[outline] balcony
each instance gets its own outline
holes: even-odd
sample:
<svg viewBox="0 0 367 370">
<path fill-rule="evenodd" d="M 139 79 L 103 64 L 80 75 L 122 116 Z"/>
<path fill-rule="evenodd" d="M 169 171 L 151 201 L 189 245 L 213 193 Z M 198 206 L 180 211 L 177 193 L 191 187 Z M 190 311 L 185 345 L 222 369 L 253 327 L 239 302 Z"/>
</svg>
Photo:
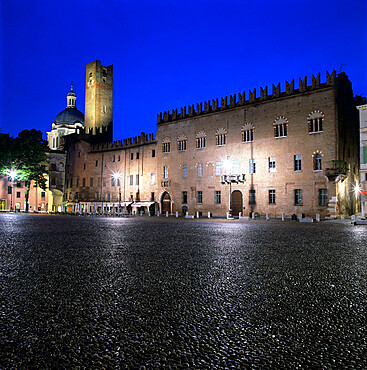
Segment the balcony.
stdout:
<svg viewBox="0 0 367 370">
<path fill-rule="evenodd" d="M 221 178 L 221 182 L 222 184 L 237 183 L 242 183 L 246 181 L 245 176 L 247 175 L 243 174 L 240 174 L 242 175 L 222 175 Z"/>
</svg>

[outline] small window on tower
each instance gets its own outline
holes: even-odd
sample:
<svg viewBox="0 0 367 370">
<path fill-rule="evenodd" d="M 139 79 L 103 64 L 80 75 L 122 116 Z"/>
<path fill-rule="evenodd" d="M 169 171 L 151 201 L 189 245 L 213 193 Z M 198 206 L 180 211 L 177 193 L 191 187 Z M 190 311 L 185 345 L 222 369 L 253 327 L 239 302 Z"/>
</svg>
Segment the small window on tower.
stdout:
<svg viewBox="0 0 367 370">
<path fill-rule="evenodd" d="M 103 77 L 106 77 L 107 75 L 107 69 L 105 68 L 103 68 L 102 73 Z"/>
<path fill-rule="evenodd" d="M 103 113 L 106 113 L 106 106 L 104 104 L 103 109 Z"/>
<path fill-rule="evenodd" d="M 92 77 L 92 72 L 90 72 L 89 75 L 89 77 Z"/>
</svg>

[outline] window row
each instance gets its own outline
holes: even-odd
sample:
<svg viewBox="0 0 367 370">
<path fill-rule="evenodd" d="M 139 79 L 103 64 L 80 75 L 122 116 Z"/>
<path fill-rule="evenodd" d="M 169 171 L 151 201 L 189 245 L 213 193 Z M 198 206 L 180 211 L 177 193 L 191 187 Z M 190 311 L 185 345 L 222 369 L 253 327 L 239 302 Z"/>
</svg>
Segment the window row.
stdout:
<svg viewBox="0 0 367 370">
<path fill-rule="evenodd" d="M 323 126 L 324 114 L 318 110 L 310 113 L 307 119 L 308 125 L 308 131 L 310 134 L 323 132 Z M 288 119 L 280 115 L 273 123 L 274 135 L 275 138 L 287 137 L 288 133 Z M 241 128 L 242 136 L 242 142 L 254 142 L 254 124 L 248 123 Z M 219 129 L 215 134 L 217 147 L 226 145 L 227 130 L 223 129 Z M 206 147 L 206 133 L 202 131 L 196 134 L 196 148 L 201 149 Z M 177 140 L 177 151 L 186 151 L 187 147 L 187 137 L 184 135 L 180 135 Z M 162 142 L 162 153 L 168 153 L 171 151 L 171 140 L 166 137 Z"/>
<path fill-rule="evenodd" d="M 318 194 L 318 206 L 327 206 L 327 189 L 319 189 Z M 303 202 L 302 189 L 294 189 L 294 205 L 298 206 L 302 206 Z M 268 204 L 272 205 L 276 205 L 276 190 L 272 189 L 268 191 Z M 256 192 L 254 189 L 250 189 L 249 192 L 248 203 L 253 205 L 256 204 Z M 216 190 L 214 193 L 214 204 L 221 204 L 221 191 Z M 196 191 L 196 204 L 203 204 L 203 191 Z M 188 204 L 188 192 L 183 190 L 182 195 L 182 204 Z"/>
<path fill-rule="evenodd" d="M 217 162 L 215 164 L 215 176 L 221 176 L 224 172 L 235 175 L 240 175 L 239 163 L 238 159 L 233 161 L 229 163 Z M 322 171 L 322 152 L 316 152 L 313 156 L 313 171 Z M 294 156 L 294 171 L 298 172 L 302 171 L 302 156 L 298 154 Z M 268 157 L 268 172 L 272 173 L 276 173 L 276 157 L 272 156 L 273 157 Z M 256 174 L 257 169 L 256 164 L 256 159 L 249 159 L 249 174 Z M 203 177 L 204 171 L 203 172 L 204 166 L 203 162 L 196 165 L 197 171 L 197 177 Z M 188 178 L 188 165 L 183 163 L 182 168 L 182 174 L 183 178 Z M 214 166 L 208 166 L 207 171 L 207 176 L 214 176 Z M 164 165 L 163 170 L 163 178 L 168 179 L 168 167 Z"/>
</svg>

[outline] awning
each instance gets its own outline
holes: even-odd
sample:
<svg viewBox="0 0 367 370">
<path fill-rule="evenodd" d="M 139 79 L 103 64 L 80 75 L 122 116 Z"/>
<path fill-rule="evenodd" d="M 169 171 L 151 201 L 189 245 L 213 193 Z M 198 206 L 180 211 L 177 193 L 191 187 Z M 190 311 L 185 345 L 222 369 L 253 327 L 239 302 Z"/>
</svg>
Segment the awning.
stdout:
<svg viewBox="0 0 367 370">
<path fill-rule="evenodd" d="M 133 203 L 133 205 L 131 206 L 136 207 L 149 207 L 156 202 L 146 202 L 142 201 L 144 202 L 139 202 Z"/>
</svg>

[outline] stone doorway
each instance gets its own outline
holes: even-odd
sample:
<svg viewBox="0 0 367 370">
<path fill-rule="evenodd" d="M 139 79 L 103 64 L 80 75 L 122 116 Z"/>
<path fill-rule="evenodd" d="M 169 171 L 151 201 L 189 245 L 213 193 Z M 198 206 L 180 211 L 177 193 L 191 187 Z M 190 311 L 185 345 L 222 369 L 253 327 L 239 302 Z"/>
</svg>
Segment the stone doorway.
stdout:
<svg viewBox="0 0 367 370">
<path fill-rule="evenodd" d="M 232 212 L 232 216 L 236 216 L 238 217 L 240 212 L 242 212 L 243 204 L 243 199 L 242 192 L 238 190 L 236 190 L 232 192 L 231 199 Z"/>
<path fill-rule="evenodd" d="M 169 215 L 171 212 L 171 198 L 169 194 L 170 193 L 165 192 L 164 194 L 163 192 L 161 203 L 162 214 L 165 215 L 167 211 Z"/>
</svg>

